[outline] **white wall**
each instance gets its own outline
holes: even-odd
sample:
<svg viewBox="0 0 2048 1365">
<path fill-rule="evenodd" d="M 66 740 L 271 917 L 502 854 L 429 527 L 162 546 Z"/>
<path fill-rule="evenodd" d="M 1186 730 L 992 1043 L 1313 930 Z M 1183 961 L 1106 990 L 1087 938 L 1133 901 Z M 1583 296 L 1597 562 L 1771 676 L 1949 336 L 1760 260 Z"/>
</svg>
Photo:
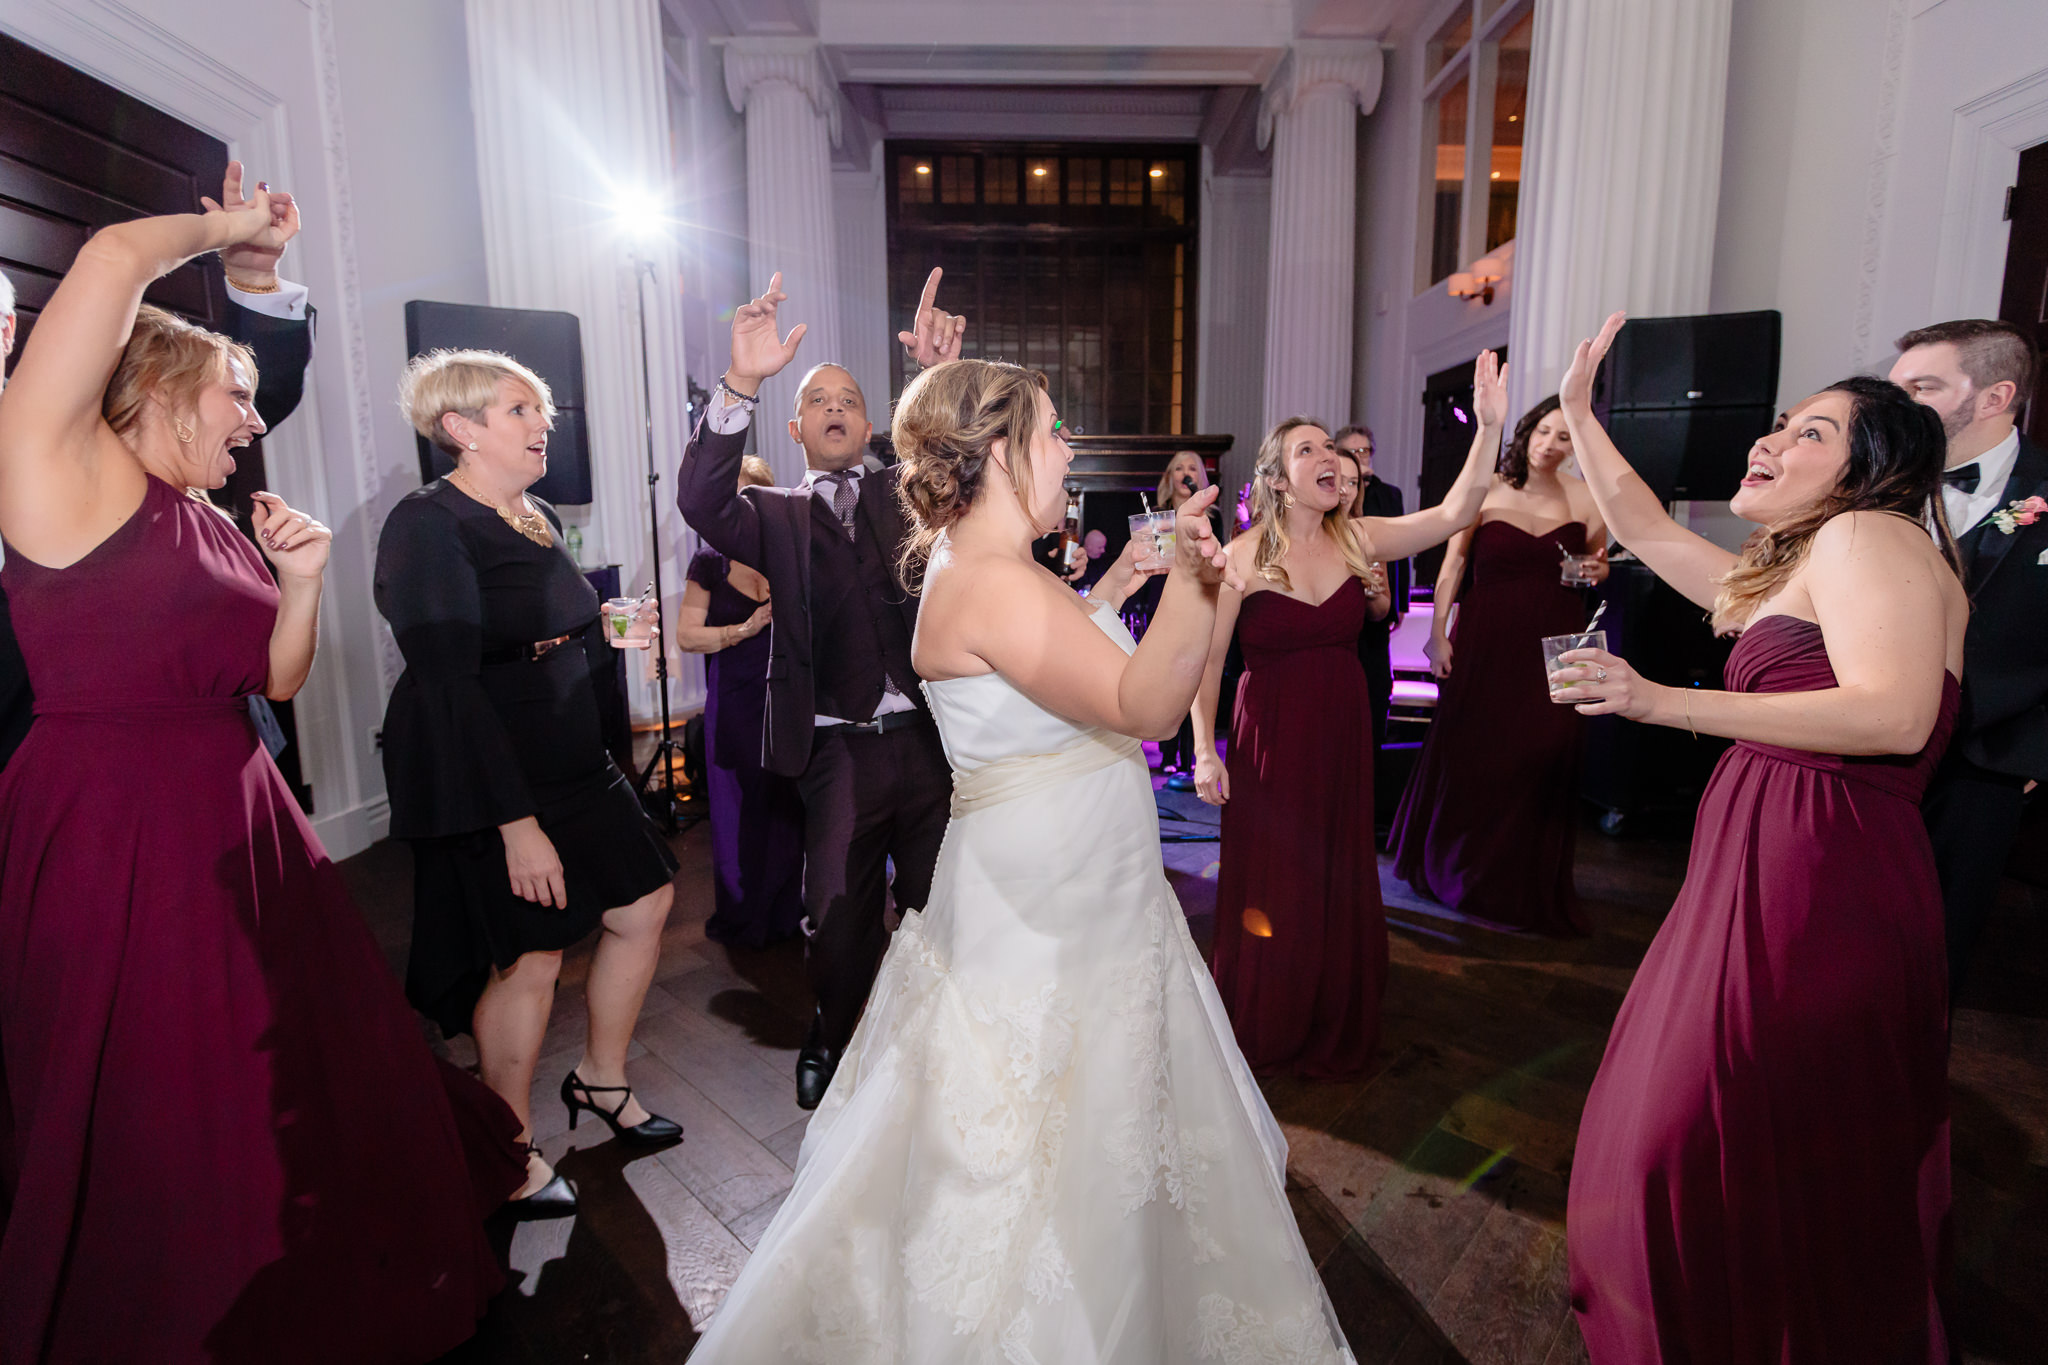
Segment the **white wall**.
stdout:
<svg viewBox="0 0 2048 1365">
<path fill-rule="evenodd" d="M 1263 431 L 1265 341 L 1271 176 L 1209 174 L 1205 170 L 1198 263 L 1198 356 L 1196 430 L 1204 434 L 1231 434 L 1235 443 L 1222 459 L 1218 477 L 1226 501 L 1234 499 L 1251 474 Z"/>
<path fill-rule="evenodd" d="M 2019 147 L 2048 138 L 2048 5 L 2022 0 L 1736 0 L 1712 307 L 1720 311 L 1775 307 L 1786 315 L 1780 401 L 1791 401 L 1848 373 L 1887 366 L 1900 332 L 1947 317 L 1995 315 L 2006 233 L 2000 219 L 2002 186 L 2011 183 Z"/>
<path fill-rule="evenodd" d="M 337 857 L 357 851 L 383 832 L 387 816 L 380 759 L 371 744 L 394 660 L 369 598 L 374 547 L 365 508 L 389 504 L 418 483 L 412 441 L 390 406 L 403 351 L 402 302 L 409 297 L 481 299 L 481 251 L 460 0 L 11 0 L 0 0 L 0 28 L 228 142 L 256 177 L 292 190 L 301 203 L 304 231 L 285 259 L 285 273 L 310 285 L 320 327 L 306 403 L 265 445 L 276 491 L 337 527 L 324 607 L 322 649 L 297 711 L 320 835 Z"/>
</svg>

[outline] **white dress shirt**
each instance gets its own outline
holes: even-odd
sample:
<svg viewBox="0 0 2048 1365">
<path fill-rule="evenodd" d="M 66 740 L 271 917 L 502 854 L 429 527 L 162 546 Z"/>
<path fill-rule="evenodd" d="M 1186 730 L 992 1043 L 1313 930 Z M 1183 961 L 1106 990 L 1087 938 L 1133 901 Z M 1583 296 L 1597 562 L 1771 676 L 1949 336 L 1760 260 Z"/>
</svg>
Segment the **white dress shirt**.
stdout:
<svg viewBox="0 0 2048 1365">
<path fill-rule="evenodd" d="M 1978 469 L 1980 477 L 1976 491 L 1966 494 L 1945 482 L 1942 489 L 1944 506 L 1952 534 L 1959 538 L 2004 504 L 2003 494 L 2016 463 L 2019 445 L 2019 434 L 2015 428 L 2005 439 L 1972 462 Z M 1967 470 L 1971 464 L 1956 467 Z"/>
<path fill-rule="evenodd" d="M 733 398 L 723 387 L 714 390 L 706 415 L 711 429 L 720 434 L 729 435 L 744 430 L 752 417 L 749 407 Z M 892 685 L 885 685 L 885 692 L 871 719 L 894 713 L 915 710 L 915 703 Z M 820 727 L 848 723 L 842 718 L 819 713 L 814 715 L 814 725 Z M 806 487 L 812 486 L 826 471 L 807 469 L 804 481 Z M 853 483 L 857 490 L 865 480 L 864 475 Z M 816 495 L 830 497 L 826 492 Z"/>
<path fill-rule="evenodd" d="M 287 281 L 280 277 L 276 291 L 255 293 L 238 289 L 230 278 L 228 285 L 231 301 L 252 311 L 282 319 L 304 320 L 309 293 L 308 286 Z"/>
</svg>

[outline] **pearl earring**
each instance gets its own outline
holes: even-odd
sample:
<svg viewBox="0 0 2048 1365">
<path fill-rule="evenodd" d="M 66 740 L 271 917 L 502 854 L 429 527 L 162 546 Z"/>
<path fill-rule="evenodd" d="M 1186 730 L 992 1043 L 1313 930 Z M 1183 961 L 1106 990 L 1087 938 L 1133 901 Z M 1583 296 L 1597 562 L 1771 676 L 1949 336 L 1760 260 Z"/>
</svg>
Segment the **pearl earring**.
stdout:
<svg viewBox="0 0 2048 1365">
<path fill-rule="evenodd" d="M 174 432 L 179 442 L 185 444 L 191 444 L 195 438 L 196 432 L 181 420 L 174 417 Z"/>
<path fill-rule="evenodd" d="M 478 450 L 478 445 L 474 442 L 467 443 L 467 449 L 470 451 L 474 451 Z"/>
</svg>

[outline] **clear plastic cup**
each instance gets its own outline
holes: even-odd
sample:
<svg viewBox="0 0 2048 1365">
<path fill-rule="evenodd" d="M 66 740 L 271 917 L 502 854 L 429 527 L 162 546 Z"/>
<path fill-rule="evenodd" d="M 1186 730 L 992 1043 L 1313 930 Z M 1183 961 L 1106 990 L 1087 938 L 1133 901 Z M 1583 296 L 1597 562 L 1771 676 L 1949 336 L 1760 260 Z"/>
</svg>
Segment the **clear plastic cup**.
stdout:
<svg viewBox="0 0 2048 1365">
<path fill-rule="evenodd" d="M 1597 581 L 1595 576 L 1600 558 L 1597 554 L 1566 554 L 1561 567 L 1561 584 L 1570 587 L 1582 587 L 1593 586 Z"/>
<path fill-rule="evenodd" d="M 603 609 L 606 641 L 616 649 L 647 649 L 651 645 L 654 629 L 653 615 L 644 599 L 619 597 L 606 600 Z"/>
<path fill-rule="evenodd" d="M 1566 665 L 1560 664 L 1559 657 L 1569 651 L 1589 648 L 1606 650 L 1606 639 L 1604 629 L 1576 634 L 1548 637 L 1541 640 L 1546 683 L 1550 675 Z M 1560 697 L 1558 687 L 1552 686 L 1549 690 L 1553 703 L 1573 705 L 1584 698 Z"/>
<path fill-rule="evenodd" d="M 1143 571 L 1170 567 L 1174 555 L 1176 538 L 1175 523 L 1176 515 L 1171 509 L 1131 515 L 1128 519 L 1131 539 L 1137 544 L 1138 550 L 1133 568 Z"/>
</svg>

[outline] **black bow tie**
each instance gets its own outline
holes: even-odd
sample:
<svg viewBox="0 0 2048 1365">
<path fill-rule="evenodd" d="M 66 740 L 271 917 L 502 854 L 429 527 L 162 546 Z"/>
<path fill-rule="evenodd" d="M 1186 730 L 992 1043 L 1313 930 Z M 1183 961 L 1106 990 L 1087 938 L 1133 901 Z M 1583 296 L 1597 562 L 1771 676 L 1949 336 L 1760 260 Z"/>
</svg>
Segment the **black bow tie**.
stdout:
<svg viewBox="0 0 2048 1365">
<path fill-rule="evenodd" d="M 1973 462 L 1960 467 L 1944 470 L 1942 477 L 1945 484 L 1958 490 L 1966 495 L 1974 494 L 1980 485 L 1981 471 L 1978 463 Z"/>
</svg>

